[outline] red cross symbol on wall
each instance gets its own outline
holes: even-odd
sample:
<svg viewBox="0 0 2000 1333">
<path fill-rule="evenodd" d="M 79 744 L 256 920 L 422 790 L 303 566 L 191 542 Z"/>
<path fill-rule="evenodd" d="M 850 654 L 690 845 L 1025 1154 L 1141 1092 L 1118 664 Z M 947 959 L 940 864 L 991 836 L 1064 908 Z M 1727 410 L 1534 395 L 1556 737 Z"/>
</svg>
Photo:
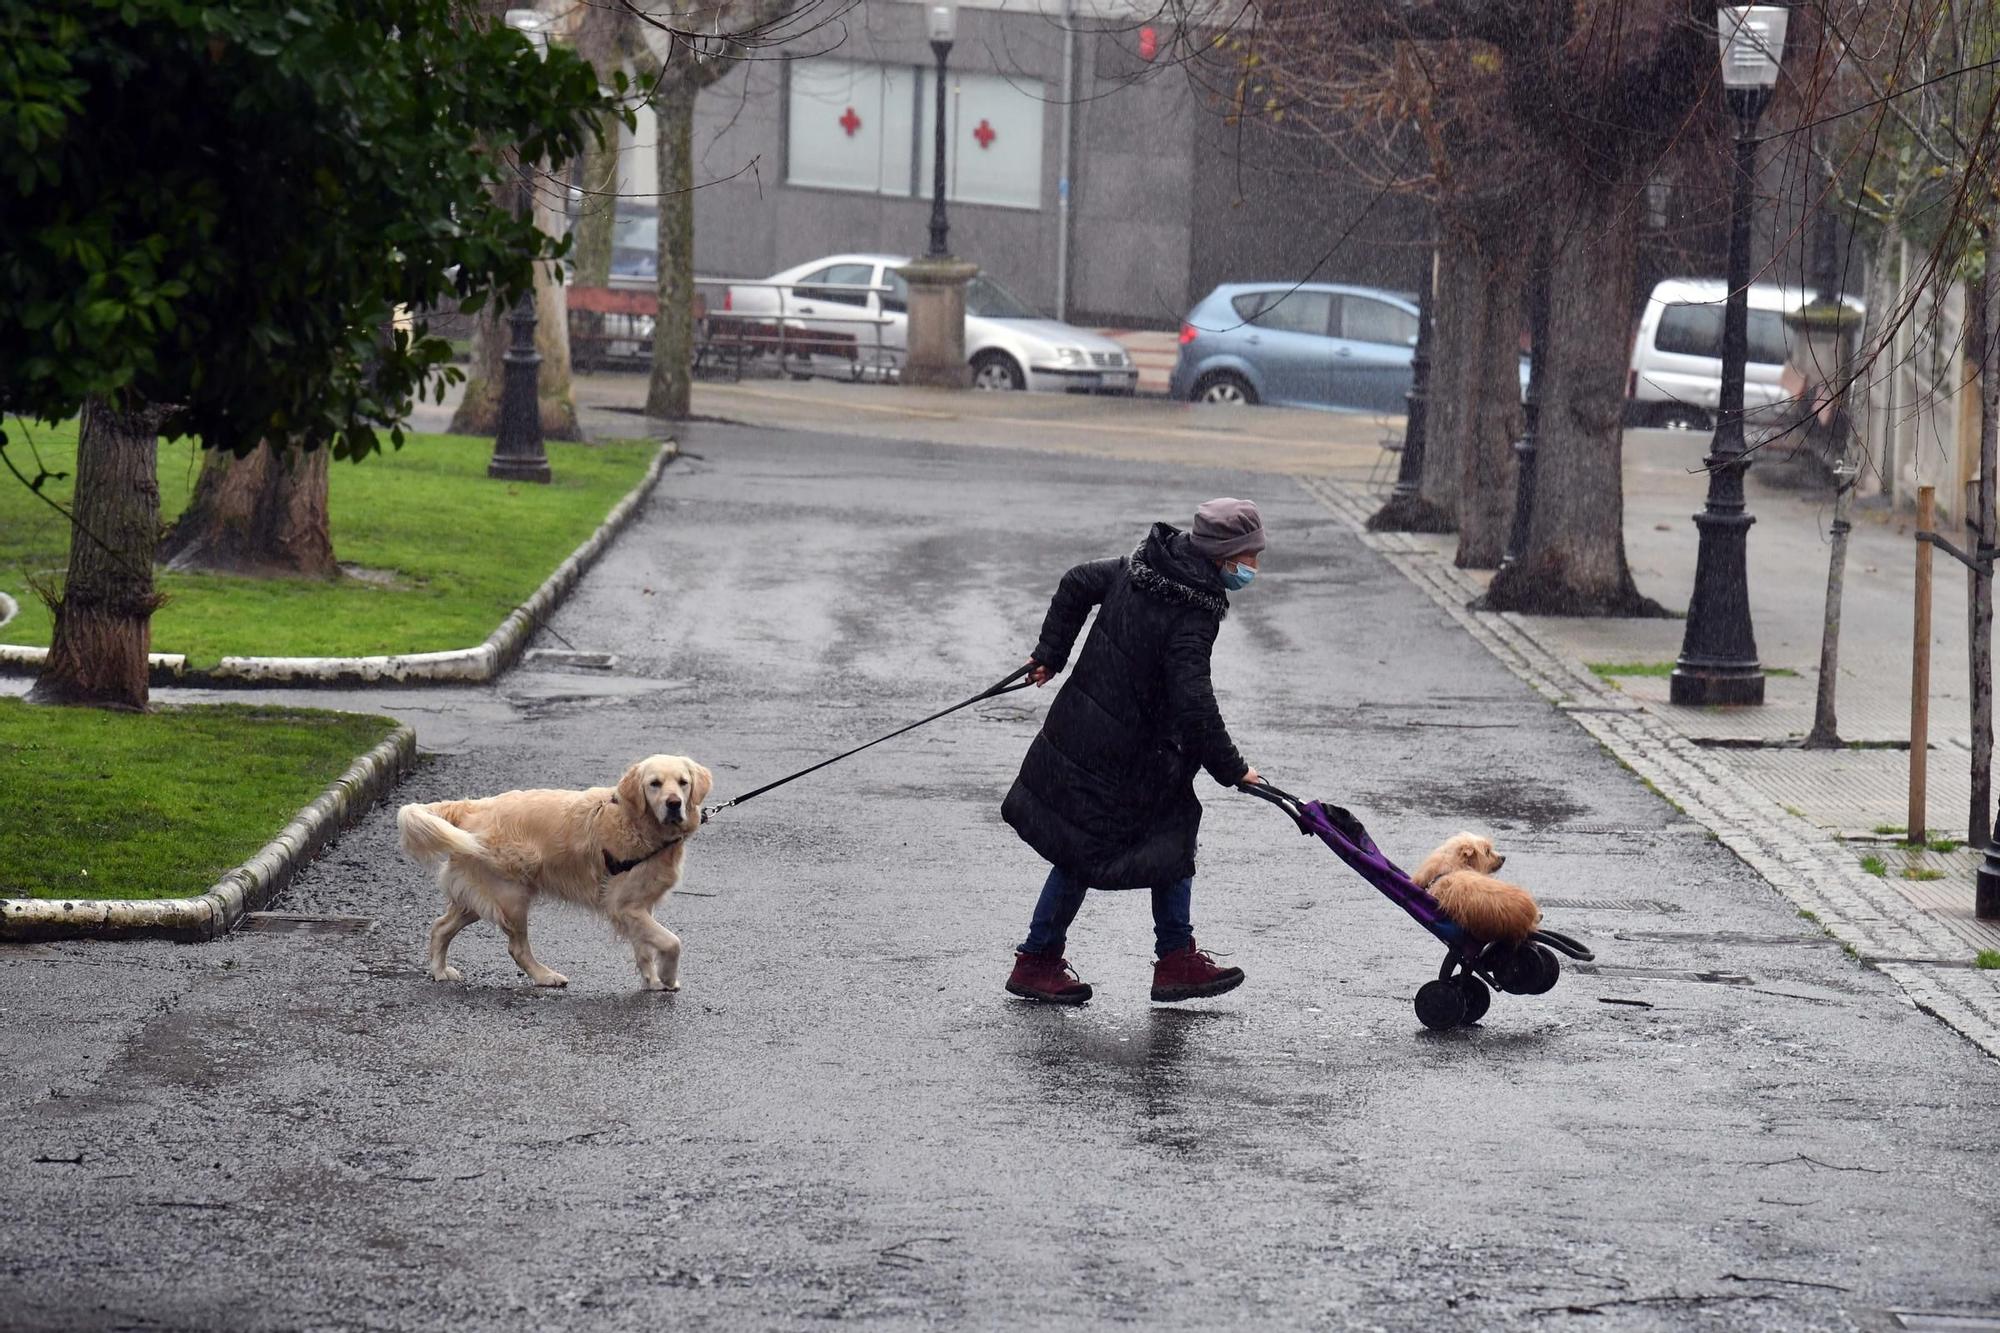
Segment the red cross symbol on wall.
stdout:
<svg viewBox="0 0 2000 1333">
<path fill-rule="evenodd" d="M 978 142 L 982 150 L 989 148 L 991 143 L 997 138 L 997 133 L 990 125 L 986 119 L 982 119 L 973 132 L 973 136 Z"/>
<path fill-rule="evenodd" d="M 851 106 L 846 109 L 837 123 L 841 125 L 848 137 L 853 137 L 863 123 Z"/>
</svg>

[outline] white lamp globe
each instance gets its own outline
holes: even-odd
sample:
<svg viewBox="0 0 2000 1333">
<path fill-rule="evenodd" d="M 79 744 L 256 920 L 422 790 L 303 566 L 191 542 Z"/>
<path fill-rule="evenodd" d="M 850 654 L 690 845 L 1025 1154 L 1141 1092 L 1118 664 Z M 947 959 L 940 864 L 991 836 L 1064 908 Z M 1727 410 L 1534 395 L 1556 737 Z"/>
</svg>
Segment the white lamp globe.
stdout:
<svg viewBox="0 0 2000 1333">
<path fill-rule="evenodd" d="M 1718 32 L 1723 80 L 1726 88 L 1770 90 L 1776 83 L 1785 42 L 1789 13 L 1786 7 L 1779 5 L 1754 5 L 1750 6 L 1723 6 L 1718 8 Z"/>
</svg>

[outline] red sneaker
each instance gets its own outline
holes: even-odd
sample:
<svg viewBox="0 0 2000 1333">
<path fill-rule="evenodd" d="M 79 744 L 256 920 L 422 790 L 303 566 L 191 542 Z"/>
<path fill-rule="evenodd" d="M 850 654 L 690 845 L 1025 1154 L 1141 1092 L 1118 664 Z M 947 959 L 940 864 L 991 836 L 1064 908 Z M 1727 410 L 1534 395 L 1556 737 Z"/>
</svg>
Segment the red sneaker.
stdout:
<svg viewBox="0 0 2000 1333">
<path fill-rule="evenodd" d="M 1171 1002 L 1217 995 L 1233 990 L 1246 979 L 1241 968 L 1217 966 L 1212 958 L 1191 940 L 1188 945 L 1156 961 L 1151 997 L 1154 1002 Z"/>
<path fill-rule="evenodd" d="M 1063 1005 L 1081 1005 L 1092 998 L 1093 990 L 1087 983 L 1083 983 L 1060 955 L 1017 952 L 1015 965 L 1005 987 L 1008 992 L 1028 1000 Z"/>
</svg>

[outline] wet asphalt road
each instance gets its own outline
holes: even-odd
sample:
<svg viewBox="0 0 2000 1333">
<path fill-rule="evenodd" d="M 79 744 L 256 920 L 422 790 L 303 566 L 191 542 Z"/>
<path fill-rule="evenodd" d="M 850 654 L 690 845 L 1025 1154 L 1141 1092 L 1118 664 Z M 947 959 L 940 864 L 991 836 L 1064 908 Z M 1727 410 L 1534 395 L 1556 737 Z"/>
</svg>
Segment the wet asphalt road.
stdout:
<svg viewBox="0 0 2000 1333">
<path fill-rule="evenodd" d="M 1408 1002 L 1439 956 L 1414 925 L 1266 806 L 1208 785 L 1196 930 L 1251 980 L 1218 1001 L 1153 1008 L 1144 895 L 1092 895 L 1069 952 L 1100 998 L 1075 1013 L 1022 1006 L 999 990 L 1043 870 L 996 810 L 1047 696 L 1011 695 L 722 816 L 693 845 L 687 882 L 661 915 L 687 942 L 681 993 L 640 993 L 628 954 L 588 917 L 538 916 L 537 953 L 572 981 L 559 993 L 526 986 L 487 927 L 459 938 L 466 985 L 435 985 L 417 967 L 436 890 L 396 853 L 388 809 L 349 831 L 276 907 L 372 920 L 365 932 L 244 933 L 211 945 L 64 944 L 0 950 L 0 1323 L 10 1327 L 536 1329 L 896 1327 L 1888 1329 L 1891 1309 L 1999 1309 L 1992 1148 L 2000 1069 L 1855 963 L 1728 854 L 1521 685 L 1283 478 L 704 426 L 649 507 L 553 623 L 576 648 L 618 653 L 615 673 L 521 670 L 492 689 L 371 694 L 436 752 L 398 800 L 606 782 L 643 752 L 686 751 L 713 767 L 726 796 L 957 699 L 1018 663 L 1067 564 L 1128 549 L 1148 522 L 1221 492 L 1259 499 L 1274 546 L 1220 636 L 1216 682 L 1245 756 L 1280 784 L 1345 801 L 1406 862 L 1461 825 L 1491 831 L 1557 926 L 1587 939 L 1603 964 L 1539 998 L 1498 997 L 1483 1027 L 1439 1037 L 1420 1030 Z"/>
</svg>

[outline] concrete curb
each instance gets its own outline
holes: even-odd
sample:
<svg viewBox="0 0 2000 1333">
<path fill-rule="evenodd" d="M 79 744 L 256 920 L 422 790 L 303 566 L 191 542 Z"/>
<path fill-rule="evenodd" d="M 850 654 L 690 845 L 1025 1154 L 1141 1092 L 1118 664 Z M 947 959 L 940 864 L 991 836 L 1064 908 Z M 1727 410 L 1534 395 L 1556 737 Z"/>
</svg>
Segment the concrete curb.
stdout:
<svg viewBox="0 0 2000 1333">
<path fill-rule="evenodd" d="M 1971 947 L 1905 900 L 1888 882 L 1863 872 L 1849 849 L 1804 819 L 1794 816 L 1734 773 L 1717 753 L 1698 746 L 1538 636 L 1526 619 L 1509 613 L 1474 612 L 1466 604 L 1484 590 L 1479 582 L 1407 534 L 1367 532 L 1365 522 L 1375 505 L 1360 488 L 1326 479 L 1297 477 L 1296 482 L 1460 624 L 1505 667 L 1589 733 L 1615 757 L 1713 834 L 1798 909 L 1811 912 L 1827 932 L 1898 982 L 1911 1002 L 1935 1015 L 1993 1056 L 2000 1059 L 2000 973 L 1967 970 Z"/>
<path fill-rule="evenodd" d="M 649 497 L 669 463 L 680 454 L 674 442 L 664 443 L 641 481 L 615 505 L 599 528 L 571 554 L 522 605 L 514 609 L 483 643 L 466 649 L 365 657 L 293 657 L 227 656 L 210 668 L 189 668 L 182 654 L 153 654 L 149 660 L 154 685 L 384 685 L 418 683 L 479 683 L 494 679 L 515 663 L 531 637 Z M 0 671 L 18 674 L 39 671 L 49 651 L 45 648 L 0 644 Z"/>
<path fill-rule="evenodd" d="M 0 899 L 0 940 L 17 941 L 58 938 L 103 938 L 149 936 L 188 940 L 212 939 L 230 930 L 244 914 L 266 905 L 341 829 L 365 813 L 410 771 L 417 755 L 413 729 L 402 725 L 358 760 L 255 855 L 226 874 L 204 894 L 192 898 L 134 900 Z"/>
</svg>

